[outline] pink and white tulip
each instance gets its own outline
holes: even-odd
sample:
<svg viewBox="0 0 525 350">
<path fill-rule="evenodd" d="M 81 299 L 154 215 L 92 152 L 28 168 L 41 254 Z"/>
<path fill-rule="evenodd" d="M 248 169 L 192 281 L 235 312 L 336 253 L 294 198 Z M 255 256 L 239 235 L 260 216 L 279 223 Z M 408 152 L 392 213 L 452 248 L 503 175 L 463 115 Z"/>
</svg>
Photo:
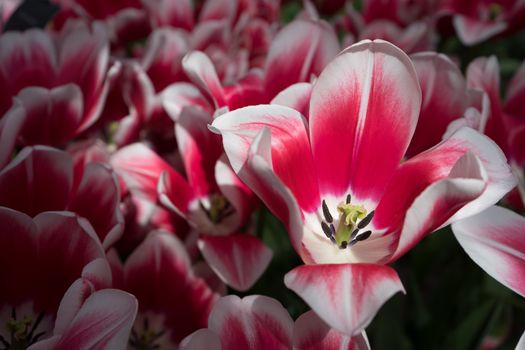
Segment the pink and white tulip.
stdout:
<svg viewBox="0 0 525 350">
<path fill-rule="evenodd" d="M 242 108 L 220 116 L 212 124 L 212 130 L 222 135 L 224 147 L 233 168 L 240 177 L 286 225 L 293 245 L 306 264 L 285 275 L 285 284 L 301 296 L 330 327 L 349 335 L 357 335 L 367 326 L 381 305 L 396 292 L 404 289 L 395 271 L 384 264 L 396 260 L 431 232 L 448 223 L 479 212 L 494 204 L 516 184 L 502 151 L 486 137 L 470 129 L 461 129 L 445 141 L 405 162 L 401 162 L 415 129 L 421 105 L 421 93 L 416 72 L 409 58 L 396 47 L 385 41 L 363 41 L 344 50 L 325 68 L 313 86 L 308 123 L 300 113 L 288 107 L 265 105 Z"/>
</svg>

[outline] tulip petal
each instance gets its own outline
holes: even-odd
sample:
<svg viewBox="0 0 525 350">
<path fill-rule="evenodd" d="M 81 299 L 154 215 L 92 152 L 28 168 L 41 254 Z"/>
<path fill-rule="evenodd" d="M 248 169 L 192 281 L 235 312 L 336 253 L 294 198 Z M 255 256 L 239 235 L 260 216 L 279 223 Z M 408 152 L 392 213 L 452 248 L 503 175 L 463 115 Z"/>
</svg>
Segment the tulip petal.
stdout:
<svg viewBox="0 0 525 350">
<path fill-rule="evenodd" d="M 332 328 L 347 335 L 354 336 L 359 335 L 364 328 L 368 326 L 379 309 L 386 301 L 396 293 L 400 291 L 404 293 L 404 289 L 396 272 L 388 266 L 368 264 L 329 264 L 325 265 L 306 265 L 300 266 L 287 273 L 284 279 L 285 285 L 299 295 L 319 316 L 325 322 Z"/>
<path fill-rule="evenodd" d="M 525 296 L 525 223 L 525 218 L 507 209 L 494 206 L 474 216 L 458 221 L 451 226 L 458 241 L 470 258 L 491 276 L 520 295 Z"/>
<path fill-rule="evenodd" d="M 73 179 L 73 167 L 71 157 L 65 152 L 45 146 L 25 147 L 11 163 L 0 172 L 0 205 L 9 207 L 32 216 L 44 211 L 59 210 L 66 208 L 69 197 Z"/>
<path fill-rule="evenodd" d="M 94 293 L 87 299 L 70 325 L 63 333 L 60 340 L 54 346 L 55 350 L 77 349 L 82 350 L 95 349 L 126 349 L 128 344 L 129 335 L 136 315 L 138 306 L 136 298 L 132 295 L 123 291 L 114 289 L 106 289 Z"/>
<path fill-rule="evenodd" d="M 257 350 L 273 349 L 277 350 L 284 349 L 289 350 L 292 342 L 293 322 L 290 316 L 280 303 L 273 299 L 265 296 L 257 295 L 248 296 L 242 299 L 237 296 L 229 295 L 218 300 L 215 304 L 209 318 L 208 325 L 209 329 L 219 335 L 221 340 L 222 350 L 248 349 Z"/>
<path fill-rule="evenodd" d="M 312 75 L 319 75 L 325 66 L 336 56 L 340 49 L 336 34 L 327 23 L 320 21 L 295 20 L 283 28 L 276 36 L 272 42 L 266 59 L 265 68 L 266 73 L 264 85 L 267 96 L 270 99 L 290 85 L 300 82 L 308 82 Z"/>
<path fill-rule="evenodd" d="M 208 102 L 196 87 L 191 84 L 182 82 L 172 84 L 162 91 L 161 98 L 163 106 L 167 113 L 173 121 L 177 122 L 184 107 L 192 106 L 201 108 L 206 111 L 212 113 L 211 108 Z"/>
<path fill-rule="evenodd" d="M 345 196 L 349 191 L 359 201 L 369 200 L 378 202 L 390 178 L 404 155 L 416 126 L 421 102 L 421 93 L 415 70 L 409 58 L 400 50 L 391 44 L 380 40 L 373 41 L 365 40 L 346 49 L 326 67 L 314 85 L 310 107 L 310 137 L 322 195 L 330 194 L 338 197 Z"/>
<path fill-rule="evenodd" d="M 507 24 L 503 21 L 486 22 L 470 17 L 459 15 L 453 17 L 453 24 L 458 36 L 463 44 L 469 46 L 477 44 L 496 35 L 497 34 L 502 32 L 507 28 Z"/>
<path fill-rule="evenodd" d="M 213 332 L 207 329 L 200 329 L 191 334 L 182 340 L 178 350 L 199 350 L 203 349 L 214 350 L 221 350 L 221 344 L 219 336 Z"/>
<path fill-rule="evenodd" d="M 308 119 L 309 111 L 309 106 L 313 85 L 310 83 L 296 83 L 283 90 L 276 95 L 270 103 L 273 104 L 289 107 L 299 112 Z"/>
<path fill-rule="evenodd" d="M 309 311 L 299 316 L 294 325 L 293 342 L 293 350 L 314 350 L 318 349 L 329 350 L 369 350 L 370 348 L 366 335 L 364 331 L 357 335 L 352 337 L 343 334 L 331 328 L 325 323 L 313 311 Z"/>
<path fill-rule="evenodd" d="M 315 177 L 315 168 L 310 151 L 310 147 L 304 119 L 298 112 L 286 107 L 274 105 L 262 105 L 242 108 L 225 114 L 215 119 L 212 125 L 212 130 L 221 133 L 225 151 L 234 170 L 238 173 L 248 158 L 249 149 L 255 137 L 266 127 L 271 133 L 271 148 L 268 160 L 277 176 L 292 192 L 303 210 L 312 211 L 316 209 L 320 201 L 317 181 Z"/>
<path fill-rule="evenodd" d="M 458 67 L 445 55 L 432 52 L 426 52 L 413 55 L 411 57 L 417 72 L 422 91 L 422 105 L 417 127 L 407 152 L 407 157 L 409 158 L 439 143 L 445 133 L 450 122 L 461 117 L 467 107 L 468 97 L 466 81 Z"/>
<path fill-rule="evenodd" d="M 204 53 L 200 51 L 192 51 L 183 58 L 182 64 L 186 73 L 195 84 L 205 91 L 209 93 L 215 104 L 215 107 L 218 108 L 226 105 L 224 97 L 224 93 L 221 82 L 220 82 L 213 64 L 209 57 Z"/>
<path fill-rule="evenodd" d="M 506 113 L 516 116 L 525 116 L 525 107 L 522 102 L 525 97 L 525 62 L 523 62 L 518 70 L 514 75 L 512 79 L 509 83 L 507 89 L 505 106 L 504 107 Z"/>
<path fill-rule="evenodd" d="M 247 234 L 236 234 L 225 236 L 202 235 L 197 244 L 204 258 L 213 270 L 221 279 L 225 283 L 239 291 L 245 291 L 251 288 L 265 270 L 270 262 L 273 254 L 271 250 L 267 247 L 258 239 Z"/>
<path fill-rule="evenodd" d="M 152 231 L 144 241 L 130 256 L 126 262 L 124 268 L 126 290 L 135 295 L 139 301 L 142 313 L 150 311 L 164 316 L 164 326 L 173 342 L 177 343 L 193 331 L 206 326 L 209 313 L 213 304 L 217 297 L 202 279 L 196 277 L 192 274 L 189 257 L 181 242 L 171 234 L 159 231 Z"/>
<path fill-rule="evenodd" d="M 12 158 L 19 132 L 21 131 L 24 125 L 26 116 L 25 111 L 21 106 L 16 106 L 7 112 L 0 121 L 0 170 L 2 170 L 9 162 Z"/>
</svg>

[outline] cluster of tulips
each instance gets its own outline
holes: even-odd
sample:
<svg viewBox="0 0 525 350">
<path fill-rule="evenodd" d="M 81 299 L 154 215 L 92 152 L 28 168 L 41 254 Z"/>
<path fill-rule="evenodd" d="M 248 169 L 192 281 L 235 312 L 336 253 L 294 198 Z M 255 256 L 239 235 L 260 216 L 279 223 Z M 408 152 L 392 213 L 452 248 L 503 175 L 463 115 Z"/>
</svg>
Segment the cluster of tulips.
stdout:
<svg viewBox="0 0 525 350">
<path fill-rule="evenodd" d="M 434 232 L 449 225 L 459 245 L 486 273 L 520 296 L 525 296 L 525 198 L 525 65 L 518 61 L 503 80 L 498 56 L 470 56 L 471 48 L 518 35 L 525 24 L 525 1 L 385 0 L 342 1 L 216 0 L 55 0 L 48 4 L 52 10 L 42 25 L 30 20 L 32 1 L 0 0 L 0 275 L 0 349 L 212 349 L 370 349 L 366 331 L 385 302 L 399 292 L 407 292 L 394 263 Z M 250 292 L 271 263 L 275 252 L 260 232 L 275 217 L 285 228 L 268 234 L 285 238 L 300 263 L 276 278 L 309 309 L 298 316 L 276 295 Z M 437 50 L 453 44 L 468 54 L 448 55 Z M 484 340 L 484 349 L 494 349 L 503 339 Z M 525 349 L 525 337 L 516 345 Z"/>
</svg>

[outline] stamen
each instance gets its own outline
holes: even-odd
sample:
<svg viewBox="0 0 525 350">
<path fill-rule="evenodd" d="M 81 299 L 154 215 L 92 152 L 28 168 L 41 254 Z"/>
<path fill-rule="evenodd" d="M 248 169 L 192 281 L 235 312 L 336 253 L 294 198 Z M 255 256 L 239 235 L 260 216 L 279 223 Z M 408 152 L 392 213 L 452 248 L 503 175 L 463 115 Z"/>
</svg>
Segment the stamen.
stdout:
<svg viewBox="0 0 525 350">
<path fill-rule="evenodd" d="M 356 225 L 360 229 L 362 229 L 368 225 L 372 220 L 374 216 L 375 211 L 372 211 Z"/>
<path fill-rule="evenodd" d="M 350 239 L 351 241 L 354 240 L 357 235 L 359 231 L 359 228 L 356 228 L 351 234 Z"/>
<path fill-rule="evenodd" d="M 324 222 L 325 221 L 321 222 L 322 229 L 326 236 L 329 238 L 333 235 L 331 230 L 329 226 Z"/>
<path fill-rule="evenodd" d="M 346 204 L 350 204 L 351 202 L 351 196 L 349 193 L 346 198 Z"/>
<path fill-rule="evenodd" d="M 338 248 L 342 249 L 346 249 L 348 244 L 347 241 L 342 241 L 340 247 Z"/>
<path fill-rule="evenodd" d="M 338 244 L 337 243 L 333 235 L 329 237 L 330 241 L 334 244 Z"/>
<path fill-rule="evenodd" d="M 325 218 L 328 223 L 332 223 L 333 222 L 333 218 L 329 211 L 329 210 L 325 201 L 324 199 L 322 202 L 322 206 L 323 214 Z"/>
<path fill-rule="evenodd" d="M 336 231 L 335 226 L 332 224 L 330 224 L 330 228 L 332 235 L 335 235 Z"/>
<path fill-rule="evenodd" d="M 370 237 L 370 236 L 372 232 L 372 231 L 368 230 L 370 231 L 365 231 L 365 232 L 356 237 L 356 241 L 363 241 Z"/>
</svg>

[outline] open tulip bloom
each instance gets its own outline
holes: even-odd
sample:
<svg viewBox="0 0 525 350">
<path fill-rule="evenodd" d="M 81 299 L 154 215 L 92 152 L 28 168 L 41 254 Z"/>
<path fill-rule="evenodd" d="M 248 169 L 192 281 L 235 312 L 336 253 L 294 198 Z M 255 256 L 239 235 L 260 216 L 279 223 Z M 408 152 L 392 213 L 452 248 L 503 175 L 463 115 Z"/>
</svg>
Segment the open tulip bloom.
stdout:
<svg viewBox="0 0 525 350">
<path fill-rule="evenodd" d="M 292 244 L 305 264 L 294 269 L 285 276 L 285 284 L 302 298 L 331 327 L 347 335 L 357 335 L 368 325 L 382 304 L 394 294 L 404 289 L 396 272 L 387 265 L 403 255 L 428 234 L 445 225 L 476 214 L 493 205 L 517 184 L 504 154 L 492 140 L 470 128 L 461 128 L 439 144 L 409 159 L 404 158 L 418 120 L 422 98 L 417 76 L 410 59 L 398 48 L 387 42 L 365 40 L 347 48 L 327 65 L 313 85 L 309 105 L 307 121 L 300 112 L 288 107 L 273 105 L 248 106 L 222 115 L 213 121 L 209 129 L 222 135 L 225 151 L 236 173 L 286 225 Z"/>
</svg>

